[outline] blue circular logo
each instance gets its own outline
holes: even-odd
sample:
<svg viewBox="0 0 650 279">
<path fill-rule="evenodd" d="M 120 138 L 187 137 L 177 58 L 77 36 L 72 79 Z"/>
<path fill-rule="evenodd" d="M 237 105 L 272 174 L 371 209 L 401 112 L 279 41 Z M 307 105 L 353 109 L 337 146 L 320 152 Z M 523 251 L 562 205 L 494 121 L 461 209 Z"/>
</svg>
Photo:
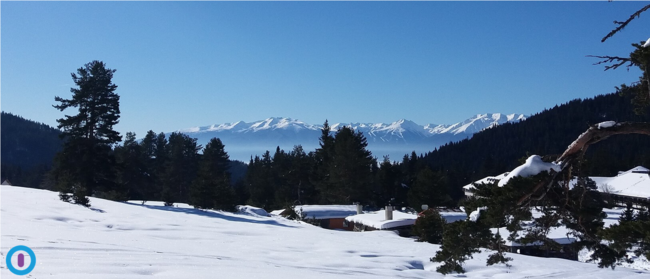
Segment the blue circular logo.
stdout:
<svg viewBox="0 0 650 279">
<path fill-rule="evenodd" d="M 26 275 L 32 271 L 35 267 L 36 262 L 36 258 L 34 253 L 28 246 L 19 245 L 10 249 L 6 257 L 6 264 L 9 270 L 13 273 L 17 275 Z M 11 260 L 14 254 L 20 251 L 24 251 L 29 255 L 30 259 L 30 263 L 27 268 L 23 270 L 19 270 L 14 267 Z M 18 263 L 18 267 L 22 267 L 24 263 L 24 255 L 19 254 Z"/>
</svg>

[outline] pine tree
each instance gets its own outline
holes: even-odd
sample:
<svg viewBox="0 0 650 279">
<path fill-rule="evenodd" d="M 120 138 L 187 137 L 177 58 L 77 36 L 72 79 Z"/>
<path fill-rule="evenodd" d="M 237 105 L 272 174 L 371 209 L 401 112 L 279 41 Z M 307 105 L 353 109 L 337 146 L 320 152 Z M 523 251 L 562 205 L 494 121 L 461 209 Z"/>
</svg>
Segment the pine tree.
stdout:
<svg viewBox="0 0 650 279">
<path fill-rule="evenodd" d="M 170 206 L 176 202 L 187 202 L 189 199 L 189 186 L 194 179 L 196 174 L 199 156 L 198 152 L 202 147 L 197 144 L 197 140 L 181 133 L 174 132 L 169 136 L 169 140 L 167 152 L 168 159 L 165 168 L 165 175 L 163 183 L 163 190 L 162 197 L 165 205 Z"/>
<path fill-rule="evenodd" d="M 70 90 L 73 94 L 72 99 L 66 99 L 56 96 L 55 101 L 60 103 L 53 106 L 58 110 L 63 111 L 70 108 L 78 108 L 78 114 L 71 116 L 67 115 L 63 118 L 57 120 L 58 128 L 62 130 L 61 136 L 65 142 L 62 151 L 57 155 L 55 164 L 57 168 L 55 172 L 58 178 L 57 185 L 61 192 L 62 200 L 69 200 L 69 193 L 72 193 L 75 202 L 89 207 L 89 202 L 85 196 L 101 192 L 115 191 L 115 162 L 111 146 L 121 140 L 119 133 L 112 127 L 117 124 L 120 116 L 119 103 L 119 97 L 115 92 L 117 85 L 113 84 L 112 80 L 115 70 L 107 68 L 102 61 L 93 61 L 78 69 L 76 73 L 72 73 L 72 78 L 77 87 Z"/>
<path fill-rule="evenodd" d="M 156 170 L 156 139 L 157 135 L 151 129 L 140 142 L 139 144 L 141 152 L 140 151 L 141 160 L 144 170 L 143 179 L 140 188 L 143 204 L 148 200 L 158 200 L 161 189 L 159 181 L 160 181 L 159 175 Z"/>
<path fill-rule="evenodd" d="M 440 262 L 444 263 L 435 270 L 443 274 L 449 274 L 454 272 L 459 273 L 464 273 L 465 271 L 462 265 L 466 260 L 471 259 L 473 254 L 480 252 L 480 247 L 484 247 L 488 243 L 484 240 L 489 238 L 490 232 L 488 228 L 478 222 L 464 221 L 458 221 L 446 225 L 443 234 L 443 241 L 441 249 L 436 253 L 435 257 L 430 259 L 433 262 Z"/>
<path fill-rule="evenodd" d="M 434 244 L 441 244 L 443 237 L 444 228 L 446 224 L 445 220 L 438 211 L 432 208 L 428 210 L 424 211 L 423 216 L 418 217 L 413 227 L 413 234 L 418 237 L 418 241 L 431 243 Z"/>
<path fill-rule="evenodd" d="M 315 192 L 315 188 L 310 179 L 311 171 L 313 167 L 314 157 L 313 152 L 306 154 L 301 145 L 296 145 L 289 154 L 291 162 L 290 163 L 290 170 L 287 176 L 287 183 L 291 186 L 291 190 L 294 194 L 295 200 L 293 200 L 294 204 L 310 204 L 317 202 Z"/>
<path fill-rule="evenodd" d="M 355 132 L 351 127 L 342 127 L 337 132 L 334 138 L 334 146 L 333 159 L 329 167 L 329 183 L 330 188 L 325 193 L 321 192 L 330 203 L 349 204 L 353 202 L 369 202 L 371 197 L 372 167 L 375 162 L 371 156 L 371 152 L 366 149 L 367 145 L 366 139 L 361 132 Z"/>
<path fill-rule="evenodd" d="M 211 208 L 220 210 L 231 211 L 235 211 L 235 195 L 234 191 L 230 185 L 229 160 L 229 155 L 226 153 L 224 144 L 217 138 L 212 138 L 206 146 L 199 164 L 199 170 L 196 178 L 192 184 L 190 190 L 190 204 L 197 208 L 209 209 Z"/>
<path fill-rule="evenodd" d="M 273 191 L 273 176 L 271 172 L 272 160 L 269 151 L 266 151 L 261 158 L 259 156 L 255 156 L 249 163 L 248 171 L 245 178 L 245 185 L 250 195 L 249 200 L 247 203 L 255 206 L 270 210 L 275 203 Z"/>
<path fill-rule="evenodd" d="M 331 128 L 326 120 L 323 125 L 319 139 L 319 143 L 320 147 L 315 150 L 315 161 L 313 173 L 311 181 L 314 184 L 319 196 L 319 202 L 323 204 L 331 203 L 330 199 L 332 190 L 330 169 L 332 164 L 334 153 L 334 138 L 331 134 Z"/>
<path fill-rule="evenodd" d="M 414 183 L 410 188 L 408 194 L 408 200 L 411 207 L 416 208 L 420 208 L 424 203 L 431 207 L 448 206 L 452 204 L 452 200 L 448 193 L 448 182 L 446 176 L 440 173 L 437 173 L 426 167 L 419 172 Z"/>
<path fill-rule="evenodd" d="M 115 148 L 115 152 L 119 171 L 118 172 L 117 183 L 122 190 L 121 192 L 129 191 L 129 199 L 139 199 L 144 200 L 145 190 L 143 186 L 146 180 L 146 171 L 143 159 L 141 146 L 136 141 L 136 137 L 135 133 L 129 132 L 126 135 L 123 145 Z"/>
</svg>

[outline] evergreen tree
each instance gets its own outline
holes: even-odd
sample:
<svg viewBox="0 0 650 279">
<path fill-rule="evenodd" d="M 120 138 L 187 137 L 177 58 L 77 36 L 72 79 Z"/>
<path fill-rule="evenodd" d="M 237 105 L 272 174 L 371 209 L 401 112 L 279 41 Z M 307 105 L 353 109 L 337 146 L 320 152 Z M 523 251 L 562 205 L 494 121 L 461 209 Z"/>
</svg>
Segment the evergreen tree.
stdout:
<svg viewBox="0 0 650 279">
<path fill-rule="evenodd" d="M 314 185 L 311 183 L 310 179 L 311 169 L 313 168 L 314 156 L 313 152 L 309 154 L 305 153 L 301 145 L 296 145 L 290 153 L 291 163 L 290 170 L 287 176 L 287 183 L 291 186 L 291 190 L 295 195 L 294 204 L 311 204 L 318 201 L 317 199 Z"/>
<path fill-rule="evenodd" d="M 312 179 L 312 184 L 314 184 L 319 196 L 319 202 L 323 204 L 330 203 L 330 192 L 333 191 L 330 179 L 331 178 L 330 169 L 332 164 L 334 153 L 334 138 L 331 134 L 331 129 L 327 120 L 326 120 L 321 131 L 321 135 L 319 139 L 319 143 L 320 147 L 315 150 L 315 161 Z"/>
<path fill-rule="evenodd" d="M 175 202 L 187 202 L 189 199 L 189 186 L 194 179 L 196 174 L 199 156 L 198 152 L 202 147 L 197 144 L 197 140 L 181 133 L 174 132 L 169 136 L 169 140 L 167 152 L 168 159 L 165 168 L 165 175 L 163 183 L 163 190 L 162 197 L 165 205 L 170 206 Z"/>
<path fill-rule="evenodd" d="M 415 181 L 408 193 L 408 200 L 411 207 L 418 209 L 424 204 L 426 204 L 431 207 L 445 206 L 449 206 L 453 203 L 448 193 L 448 182 L 446 176 L 440 173 L 437 173 L 426 167 L 419 172 Z"/>
<path fill-rule="evenodd" d="M 291 171 L 291 158 L 287 153 L 278 146 L 273 156 L 271 165 L 272 181 L 272 185 L 274 193 L 274 208 L 282 208 L 288 204 L 292 204 L 298 198 L 293 188 L 289 183 L 288 179 Z"/>
<path fill-rule="evenodd" d="M 212 138 L 203 151 L 203 155 L 199 164 L 199 170 L 196 178 L 192 184 L 190 190 L 190 204 L 197 208 L 209 209 L 212 208 L 219 210 L 234 211 L 236 203 L 234 191 L 230 185 L 229 161 L 229 157 L 221 140 L 217 138 Z"/>
<path fill-rule="evenodd" d="M 459 273 L 464 273 L 465 271 L 462 265 L 466 260 L 471 259 L 473 254 L 480 252 L 480 247 L 484 247 L 487 243 L 484 239 L 489 239 L 490 232 L 488 228 L 476 222 L 466 221 L 458 221 L 446 225 L 443 234 L 443 242 L 441 248 L 431 260 L 433 262 L 441 262 L 444 263 L 435 270 L 443 274 L 449 274 L 454 272 Z"/>
<path fill-rule="evenodd" d="M 155 170 L 157 169 L 156 165 L 157 161 L 156 154 L 156 139 L 157 135 L 152 131 L 150 129 L 139 144 L 141 152 L 140 153 L 144 171 L 143 175 L 144 175 L 140 188 L 143 204 L 148 200 L 159 200 L 159 196 L 161 191 L 159 173 Z"/>
<path fill-rule="evenodd" d="M 369 202 L 372 194 L 371 184 L 372 180 L 372 168 L 375 162 L 371 155 L 371 152 L 366 149 L 367 145 L 367 141 L 361 132 L 355 132 L 351 127 L 343 127 L 339 129 L 334 138 L 334 154 L 333 159 L 329 167 L 329 176 L 330 188 L 320 194 L 328 201 L 332 203 L 345 204 L 350 204 L 353 202 Z"/>
<path fill-rule="evenodd" d="M 261 159 L 257 155 L 250 161 L 247 174 L 246 172 L 245 182 L 244 182 L 249 194 L 249 201 L 246 203 L 269 210 L 275 205 L 273 190 L 273 176 L 271 172 L 272 160 L 269 151 L 266 151 L 263 155 Z"/>
<path fill-rule="evenodd" d="M 379 205 L 383 205 L 388 204 L 389 201 L 392 201 L 392 205 L 401 206 L 406 205 L 408 188 L 402 186 L 402 176 L 399 167 L 391 163 L 388 156 L 385 156 L 381 164 L 377 173 L 377 181 L 379 185 L 379 195 L 377 203 Z"/>
<path fill-rule="evenodd" d="M 111 146 L 121 140 L 121 135 L 112 127 L 118 123 L 120 114 L 119 105 L 119 97 L 115 92 L 117 85 L 113 84 L 112 80 L 115 70 L 107 68 L 102 61 L 93 61 L 78 69 L 76 73 L 72 73 L 72 78 L 77 87 L 70 90 L 73 95 L 71 99 L 66 99 L 56 96 L 55 101 L 60 103 L 53 106 L 58 110 L 63 111 L 70 108 L 77 108 L 79 113 L 71 116 L 67 115 L 63 118 L 57 120 L 58 128 L 62 130 L 61 137 L 65 140 L 63 150 L 56 156 L 55 160 L 57 183 L 62 199 L 67 201 L 71 192 L 76 203 L 89 206 L 88 200 L 85 196 L 94 194 L 98 192 L 115 192 L 115 162 Z"/>
<path fill-rule="evenodd" d="M 444 228 L 446 224 L 445 220 L 438 211 L 432 208 L 423 212 L 423 216 L 419 216 L 416 221 L 413 227 L 413 234 L 418 237 L 418 241 L 431 243 L 434 244 L 441 244 L 443 236 Z"/>
<path fill-rule="evenodd" d="M 115 148 L 115 151 L 118 167 L 117 185 L 124 191 L 129 191 L 129 199 L 138 199 L 145 200 L 144 196 L 147 194 L 143 186 L 145 184 L 147 177 L 146 175 L 147 171 L 143 159 L 141 146 L 136 141 L 136 137 L 135 133 L 129 132 L 126 135 L 123 145 Z"/>
</svg>

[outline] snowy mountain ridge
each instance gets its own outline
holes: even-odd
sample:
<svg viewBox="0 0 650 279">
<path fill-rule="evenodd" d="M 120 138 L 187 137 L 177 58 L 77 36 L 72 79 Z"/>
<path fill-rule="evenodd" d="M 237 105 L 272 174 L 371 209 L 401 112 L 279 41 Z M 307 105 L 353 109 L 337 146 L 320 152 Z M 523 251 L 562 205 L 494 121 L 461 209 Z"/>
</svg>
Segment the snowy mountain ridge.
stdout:
<svg viewBox="0 0 650 279">
<path fill-rule="evenodd" d="M 470 137 L 476 133 L 506 123 L 513 123 L 525 120 L 526 116 L 519 114 L 484 113 L 475 115 L 463 121 L 449 125 L 443 124 L 431 124 L 421 125 L 409 120 L 401 119 L 391 123 L 330 123 L 331 131 L 335 132 L 344 126 L 352 127 L 356 131 L 362 132 L 368 141 L 368 149 L 378 158 L 388 155 L 394 158 L 401 158 L 404 154 L 414 152 L 419 153 L 428 152 L 439 146 L 449 142 L 462 140 Z M 288 151 L 296 145 L 302 145 L 306 152 L 313 150 L 318 147 L 318 139 L 321 134 L 323 124 L 309 124 L 297 119 L 281 117 L 271 117 L 263 120 L 248 122 L 241 121 L 203 126 L 193 127 L 175 131 L 181 132 L 198 139 L 198 143 L 205 145 L 211 138 L 218 137 L 224 142 L 227 151 L 233 159 L 248 161 L 251 156 L 263 154 L 266 150 L 274 151 L 278 146 Z"/>
<path fill-rule="evenodd" d="M 406 131 L 422 133 L 422 135 L 453 134 L 467 133 L 472 134 L 504 123 L 521 121 L 527 118 L 522 114 L 509 114 L 494 113 L 490 114 L 479 114 L 464 121 L 449 125 L 441 125 L 431 124 L 421 125 L 409 120 L 401 119 L 391 123 L 338 123 L 330 124 L 332 131 L 336 132 L 340 127 L 347 126 L 363 132 L 380 132 L 401 133 Z M 302 130 L 308 130 L 317 131 L 322 129 L 323 125 L 306 123 L 297 119 L 281 117 L 271 117 L 266 119 L 247 123 L 243 121 L 239 121 L 231 123 L 215 124 L 207 126 L 195 127 L 177 130 L 177 132 L 188 133 L 217 132 L 229 131 L 235 133 L 244 133 L 278 129 L 299 131 Z"/>
</svg>

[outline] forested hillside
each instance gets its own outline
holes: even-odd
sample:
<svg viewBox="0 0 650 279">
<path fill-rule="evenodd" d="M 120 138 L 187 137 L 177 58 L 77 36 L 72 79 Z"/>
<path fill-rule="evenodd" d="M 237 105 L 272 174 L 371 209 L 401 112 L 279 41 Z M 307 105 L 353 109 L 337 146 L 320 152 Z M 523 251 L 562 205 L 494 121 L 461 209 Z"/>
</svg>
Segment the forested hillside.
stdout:
<svg viewBox="0 0 650 279">
<path fill-rule="evenodd" d="M 47 125 L 28 120 L 10 113 L 2 112 L 0 117 L 1 121 L 1 175 L 3 180 L 8 178 L 15 185 L 22 185 L 32 187 L 37 187 L 41 182 L 46 171 L 50 169 L 54 156 L 61 148 L 61 141 L 59 137 L 60 131 Z"/>
<path fill-rule="evenodd" d="M 464 184 L 491 175 L 495 175 L 512 169 L 520 164 L 520 160 L 529 154 L 548 155 L 558 155 L 591 125 L 610 120 L 621 122 L 630 121 L 649 122 L 650 118 L 647 114 L 641 116 L 634 114 L 631 96 L 622 97 L 616 94 L 606 94 L 583 100 L 576 100 L 545 110 L 530 117 L 524 122 L 513 124 L 506 124 L 478 133 L 471 139 L 445 145 L 424 155 L 423 159 L 434 169 L 453 171 L 458 174 L 457 184 Z M 587 163 L 585 170 L 588 175 L 597 176 L 611 176 L 622 170 L 626 170 L 638 165 L 650 166 L 650 143 L 646 136 L 630 135 L 614 137 L 604 142 L 590 147 L 586 155 Z"/>
</svg>

